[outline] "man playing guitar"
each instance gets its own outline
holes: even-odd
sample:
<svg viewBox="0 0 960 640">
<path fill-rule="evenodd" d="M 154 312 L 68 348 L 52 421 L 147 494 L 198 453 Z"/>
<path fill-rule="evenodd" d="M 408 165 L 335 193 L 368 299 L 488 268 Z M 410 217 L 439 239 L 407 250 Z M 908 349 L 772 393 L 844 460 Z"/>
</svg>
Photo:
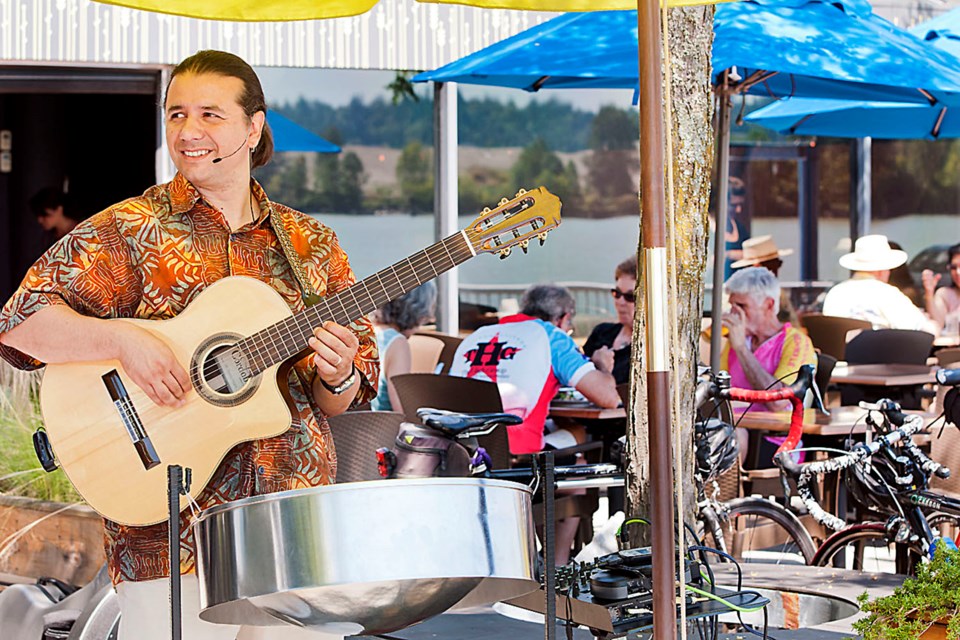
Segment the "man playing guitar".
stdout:
<svg viewBox="0 0 960 640">
<path fill-rule="evenodd" d="M 249 64 L 229 53 L 203 50 L 180 63 L 172 72 L 164 103 L 167 146 L 178 172 L 175 178 L 93 216 L 53 246 L 31 267 L 19 289 L 0 311 L 0 354 L 15 366 L 31 370 L 48 364 L 115 361 L 156 406 L 174 410 L 191 400 L 196 381 L 166 343 L 143 326 L 117 318 L 164 320 L 178 315 L 204 288 L 229 275 L 246 275 L 272 286 L 294 313 L 305 308 L 304 297 L 311 288 L 321 296 L 345 290 L 355 277 L 333 231 L 307 216 L 269 200 L 250 170 L 268 163 L 273 151 L 272 135 L 265 121 L 265 98 L 258 78 Z M 344 326 L 330 321 L 312 328 L 309 354 L 281 373 L 279 383 L 286 384 L 293 423 L 279 436 L 239 443 L 223 456 L 204 489 L 194 496 L 201 509 L 259 494 L 330 484 L 335 480 L 336 458 L 326 419 L 374 397 L 378 378 L 377 350 L 370 324 L 363 318 Z M 121 640 L 170 638 L 167 599 L 167 523 L 133 527 L 105 520 L 108 565 L 122 605 Z M 254 628 L 213 625 L 199 620 L 191 510 L 181 512 L 181 565 L 185 638 L 308 638 L 317 634 L 293 628 Z M 204 425 L 183 426 L 184 439 L 196 435 Z"/>
</svg>

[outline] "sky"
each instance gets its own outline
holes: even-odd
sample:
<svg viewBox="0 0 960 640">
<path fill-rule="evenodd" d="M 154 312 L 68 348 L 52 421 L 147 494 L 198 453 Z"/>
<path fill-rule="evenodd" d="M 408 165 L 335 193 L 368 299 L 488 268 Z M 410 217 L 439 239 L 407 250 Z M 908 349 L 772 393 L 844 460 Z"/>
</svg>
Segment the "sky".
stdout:
<svg viewBox="0 0 960 640">
<path fill-rule="evenodd" d="M 302 97 L 308 100 L 319 100 L 336 107 L 348 104 L 354 96 L 358 96 L 366 103 L 377 97 L 389 100 L 391 96 L 385 87 L 394 79 L 394 73 L 389 71 L 315 69 L 292 68 L 258 67 L 256 71 L 261 80 L 269 106 L 295 101 Z M 632 104 L 633 90 L 547 90 L 537 93 L 531 93 L 520 90 L 459 84 L 460 94 L 468 98 L 491 97 L 505 102 L 511 100 L 521 106 L 532 100 L 546 101 L 552 98 L 564 102 L 568 102 L 583 110 L 595 112 L 602 106 L 611 104 L 624 108 Z M 431 90 L 429 82 L 418 86 L 418 94 L 428 95 Z"/>
</svg>

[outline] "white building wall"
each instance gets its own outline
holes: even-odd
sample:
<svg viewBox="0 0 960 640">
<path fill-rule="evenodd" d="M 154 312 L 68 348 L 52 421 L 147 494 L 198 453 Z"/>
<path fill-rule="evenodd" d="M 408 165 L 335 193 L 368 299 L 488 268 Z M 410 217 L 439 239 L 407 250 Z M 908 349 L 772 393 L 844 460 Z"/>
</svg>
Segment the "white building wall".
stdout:
<svg viewBox="0 0 960 640">
<path fill-rule="evenodd" d="M 369 12 L 357 17 L 310 21 L 270 23 L 248 23 L 199 20 L 139 11 L 85 0 L 0 0 L 0 63 L 34 63 L 173 64 L 201 49 L 219 49 L 233 52 L 255 66 L 417 70 L 430 70 L 540 23 L 557 14 L 550 13 L 480 9 L 455 5 L 420 4 L 412 0 L 382 0 Z"/>
</svg>

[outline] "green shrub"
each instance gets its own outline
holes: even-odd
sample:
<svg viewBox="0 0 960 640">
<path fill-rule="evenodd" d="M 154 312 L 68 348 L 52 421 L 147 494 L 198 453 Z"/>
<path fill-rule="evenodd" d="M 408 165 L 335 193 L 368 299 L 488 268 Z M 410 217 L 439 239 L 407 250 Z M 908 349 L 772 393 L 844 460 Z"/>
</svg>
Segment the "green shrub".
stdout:
<svg viewBox="0 0 960 640">
<path fill-rule="evenodd" d="M 0 494 L 19 496 L 51 501 L 68 502 L 78 502 L 82 500 L 60 469 L 50 474 L 43 470 L 34 452 L 32 434 L 42 423 L 37 396 L 36 378 L 17 378 L 7 372 L 0 380 Z"/>
<path fill-rule="evenodd" d="M 889 595 L 871 601 L 866 591 L 858 599 L 861 609 L 870 614 L 853 624 L 853 628 L 867 640 L 915 640 L 937 620 L 948 620 L 947 638 L 960 638 L 960 552 L 938 547 L 933 560 L 929 563 L 919 564 L 915 578 L 908 578 Z"/>
</svg>

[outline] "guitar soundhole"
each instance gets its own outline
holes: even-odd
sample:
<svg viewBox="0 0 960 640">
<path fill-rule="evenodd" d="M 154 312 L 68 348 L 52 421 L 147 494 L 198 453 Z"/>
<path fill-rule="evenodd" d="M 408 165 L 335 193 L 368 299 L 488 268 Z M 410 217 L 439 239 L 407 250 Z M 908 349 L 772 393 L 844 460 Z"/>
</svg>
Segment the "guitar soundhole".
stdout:
<svg viewBox="0 0 960 640">
<path fill-rule="evenodd" d="M 259 387 L 260 375 L 253 375 L 249 363 L 243 353 L 235 346 L 242 336 L 235 334 L 217 334 L 204 341 L 197 349 L 191 361 L 191 377 L 199 395 L 212 404 L 223 407 L 235 406 L 247 400 Z"/>
</svg>

